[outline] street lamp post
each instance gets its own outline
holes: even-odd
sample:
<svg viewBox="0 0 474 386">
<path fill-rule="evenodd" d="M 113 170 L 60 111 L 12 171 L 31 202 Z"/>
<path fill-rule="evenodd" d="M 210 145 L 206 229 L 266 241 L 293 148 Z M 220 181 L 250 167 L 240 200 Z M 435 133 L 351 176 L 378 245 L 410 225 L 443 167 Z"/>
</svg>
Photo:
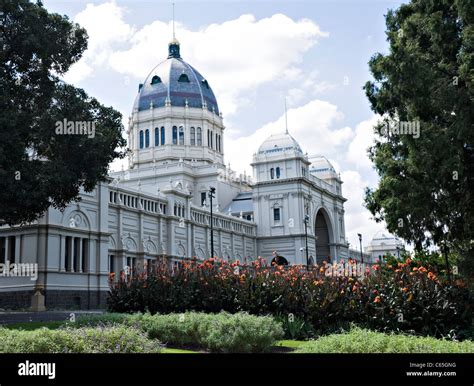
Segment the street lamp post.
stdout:
<svg viewBox="0 0 474 386">
<path fill-rule="evenodd" d="M 214 252 L 214 247 L 213 228 L 213 198 L 215 198 L 214 193 L 215 195 L 215 187 L 210 187 L 209 193 L 210 203 L 210 218 L 211 242 L 211 257 L 215 257 L 213 256 Z"/>
<path fill-rule="evenodd" d="M 361 264 L 363 263 L 363 259 L 362 244 L 362 234 L 358 233 L 358 237 L 360 242 L 360 248 L 361 260 Z"/>
<path fill-rule="evenodd" d="M 306 248 L 305 246 L 306 252 L 306 260 L 307 270 L 309 270 L 309 264 L 308 247 L 307 229 L 307 227 L 309 220 L 309 216 L 310 215 L 306 214 L 304 219 L 305 231 L 305 242 Z"/>
</svg>

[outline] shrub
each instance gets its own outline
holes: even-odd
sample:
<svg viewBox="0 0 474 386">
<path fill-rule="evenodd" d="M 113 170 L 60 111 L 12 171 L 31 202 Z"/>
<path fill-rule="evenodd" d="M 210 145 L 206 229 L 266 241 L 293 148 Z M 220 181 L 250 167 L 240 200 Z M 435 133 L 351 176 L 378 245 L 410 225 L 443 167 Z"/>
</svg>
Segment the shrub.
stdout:
<svg viewBox="0 0 474 386">
<path fill-rule="evenodd" d="M 312 338 L 316 336 L 316 332 L 310 323 L 301 318 L 297 318 L 292 314 L 287 315 L 278 315 L 275 319 L 282 325 L 284 332 L 284 339 L 302 340 Z"/>
<path fill-rule="evenodd" d="M 450 341 L 428 337 L 423 337 L 398 334 L 387 334 L 354 327 L 349 332 L 324 336 L 316 340 L 303 343 L 295 353 L 474 353 L 474 342 L 469 341 L 459 342 Z"/>
<path fill-rule="evenodd" d="M 171 345 L 200 347 L 213 352 L 263 352 L 273 345 L 277 340 L 283 338 L 283 331 L 280 325 L 271 317 L 254 316 L 243 313 L 231 314 L 224 312 L 217 314 L 209 314 L 192 312 L 158 315 L 144 314 L 128 315 L 121 322 L 138 327 L 147 332 L 149 338 L 158 340 Z M 120 319 L 115 317 L 110 318 L 106 315 L 103 319 L 107 322 Z M 100 318 L 95 318 L 95 323 L 101 323 Z"/>
<path fill-rule="evenodd" d="M 391 331 L 414 331 L 424 335 L 449 336 L 461 339 L 467 337 L 472 326 L 473 297 L 463 281 L 457 280 L 452 286 L 440 278 L 435 268 L 422 266 L 409 260 L 395 264 L 374 265 L 363 277 L 326 276 L 327 266 L 308 271 L 303 266 L 277 267 L 266 267 L 260 259 L 249 266 L 241 265 L 237 262 L 230 264 L 221 260 L 209 259 L 202 263 L 196 261 L 184 262 L 182 266 L 172 270 L 165 264 L 158 264 L 150 274 L 135 272 L 131 279 L 112 282 L 108 303 L 110 311 L 123 312 L 177 313 L 190 310 L 213 313 L 223 310 L 232 313 L 243 311 L 256 315 L 272 315 L 277 316 L 293 314 L 297 321 L 304 321 L 309 331 L 313 329 L 318 333 L 326 333 L 354 323 L 368 328 Z M 287 336 L 299 335 L 297 326 L 284 323 Z"/>
<path fill-rule="evenodd" d="M 44 328 L 32 331 L 16 330 L 11 330 L 0 327 L 0 353 L 142 353 L 159 352 L 162 348 L 158 341 L 149 340 L 143 332 L 139 330 L 125 326 L 115 326 L 106 328 L 68 328 L 56 330 L 51 330 Z"/>
<path fill-rule="evenodd" d="M 74 322 L 68 321 L 65 325 L 69 327 L 75 328 L 82 327 L 110 326 L 116 324 L 126 324 L 126 322 L 130 320 L 131 315 L 122 313 L 106 313 L 104 314 L 89 314 L 81 315 L 76 318 Z"/>
<path fill-rule="evenodd" d="M 69 326 L 77 326 L 112 325 L 119 323 L 138 328 L 147 333 L 149 338 L 158 340 L 169 345 L 200 347 L 215 352 L 263 352 L 273 345 L 277 340 L 283 337 L 282 326 L 271 317 L 255 316 L 244 313 L 231 314 L 224 312 L 217 314 L 209 314 L 193 312 L 160 315 L 142 314 L 108 314 L 78 318 L 75 323 L 70 323 Z"/>
</svg>

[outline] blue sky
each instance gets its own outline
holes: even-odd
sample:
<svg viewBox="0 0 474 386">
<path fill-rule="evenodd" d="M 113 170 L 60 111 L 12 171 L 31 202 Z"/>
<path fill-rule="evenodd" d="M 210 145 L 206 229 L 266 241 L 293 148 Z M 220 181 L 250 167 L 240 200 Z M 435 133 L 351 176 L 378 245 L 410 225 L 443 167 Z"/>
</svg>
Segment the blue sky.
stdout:
<svg viewBox="0 0 474 386">
<path fill-rule="evenodd" d="M 323 154 L 332 162 L 344 181 L 343 192 L 348 199 L 346 206 L 346 233 L 352 245 L 358 245 L 357 233 L 363 233 L 367 240 L 384 227 L 372 221 L 370 214 L 362 205 L 363 191 L 366 186 L 375 186 L 377 178 L 365 153 L 373 138 L 372 127 L 376 120 L 362 89 L 365 82 L 371 79 L 367 63 L 375 52 L 387 52 L 384 14 L 400 5 L 400 1 L 262 1 L 175 1 L 176 35 L 181 44 L 182 57 L 201 72 L 208 80 L 216 95 L 226 127 L 224 148 L 227 162 L 239 172 L 251 172 L 249 165 L 253 153 L 268 135 L 284 130 L 284 97 L 288 100 L 288 130 L 310 155 Z M 86 28 L 90 36 L 89 47 L 81 61 L 72 67 L 65 80 L 85 90 L 104 104 L 112 106 L 123 113 L 125 126 L 140 84 L 153 67 L 167 56 L 167 43 L 172 37 L 171 21 L 172 11 L 171 1 L 66 1 L 44 0 L 44 6 L 50 11 L 66 15 Z M 120 168 L 120 163 L 113 163 L 112 169 Z"/>
</svg>

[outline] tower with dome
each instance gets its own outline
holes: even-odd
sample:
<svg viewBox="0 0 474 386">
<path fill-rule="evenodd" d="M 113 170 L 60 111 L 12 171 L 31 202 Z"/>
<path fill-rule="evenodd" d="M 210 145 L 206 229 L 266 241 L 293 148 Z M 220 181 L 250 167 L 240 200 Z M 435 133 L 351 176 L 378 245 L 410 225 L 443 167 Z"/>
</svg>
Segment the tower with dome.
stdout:
<svg viewBox="0 0 474 386">
<path fill-rule="evenodd" d="M 142 268 L 160 259 L 174 266 L 189 258 L 204 259 L 215 256 L 231 261 L 250 262 L 260 256 L 269 260 L 275 250 L 292 264 L 306 264 L 306 249 L 314 262 L 331 261 L 348 258 L 348 246 L 345 233 L 342 181 L 329 161 L 323 156 L 309 158 L 287 128 L 268 137 L 255 151 L 252 162 L 253 178 L 235 173 L 224 162 L 224 120 L 212 88 L 212 73 L 208 79 L 182 58 L 180 44 L 174 37 L 168 47 L 168 56 L 152 70 L 139 85 L 127 128 L 128 145 L 131 150 L 127 169 L 110 174 L 108 181 L 101 183 L 90 193 L 81 192 L 81 201 L 69 204 L 63 212 L 50 208 L 38 221 L 22 227 L 0 227 L 1 258 L 11 262 L 38 263 L 38 277 L 34 281 L 27 277 L 11 278 L 11 285 L 0 288 L 0 308 L 24 308 L 32 305 L 35 310 L 58 307 L 95 308 L 105 306 L 109 274 L 120 275 L 131 267 Z M 215 188 L 215 196 L 211 205 L 209 194 L 211 188 Z M 211 251 L 211 208 L 214 246 Z"/>
</svg>

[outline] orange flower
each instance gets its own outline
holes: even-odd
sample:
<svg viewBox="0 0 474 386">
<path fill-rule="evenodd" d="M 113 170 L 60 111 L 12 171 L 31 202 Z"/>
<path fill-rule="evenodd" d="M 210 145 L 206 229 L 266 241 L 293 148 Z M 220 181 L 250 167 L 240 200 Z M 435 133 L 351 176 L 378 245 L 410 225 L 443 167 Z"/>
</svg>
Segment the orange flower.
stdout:
<svg viewBox="0 0 474 386">
<path fill-rule="evenodd" d="M 424 267 L 420 267 L 419 270 L 420 271 L 424 273 L 428 272 L 426 271 L 428 270 Z"/>
<path fill-rule="evenodd" d="M 352 291 L 355 292 L 357 291 L 357 287 L 355 284 L 352 288 Z"/>
<path fill-rule="evenodd" d="M 435 275 L 431 272 L 429 272 L 428 275 L 428 279 L 433 280 L 433 281 L 436 280 L 436 275 Z"/>
<path fill-rule="evenodd" d="M 415 267 L 413 269 L 414 272 L 418 271 L 418 269 L 419 268 Z"/>
<path fill-rule="evenodd" d="M 401 290 L 405 293 L 408 292 L 408 288 L 406 287 L 405 287 Z"/>
<path fill-rule="evenodd" d="M 410 264 L 411 263 L 411 259 L 409 258 L 407 258 L 405 262 L 406 264 Z"/>
<path fill-rule="evenodd" d="M 374 303 L 380 303 L 381 301 L 381 300 L 380 296 L 376 296 L 375 300 L 374 298 Z"/>
</svg>

